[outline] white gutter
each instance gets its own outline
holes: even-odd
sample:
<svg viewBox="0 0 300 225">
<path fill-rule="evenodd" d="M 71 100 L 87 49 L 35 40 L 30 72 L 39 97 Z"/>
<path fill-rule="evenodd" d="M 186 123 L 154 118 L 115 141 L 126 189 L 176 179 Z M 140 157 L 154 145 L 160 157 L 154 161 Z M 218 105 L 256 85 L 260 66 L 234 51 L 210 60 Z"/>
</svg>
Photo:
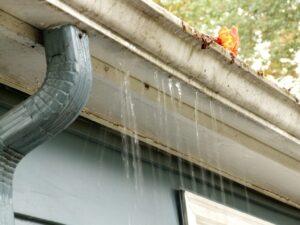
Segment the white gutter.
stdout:
<svg viewBox="0 0 300 225">
<path fill-rule="evenodd" d="M 145 0 L 124 1 L 114 0 L 99 1 L 87 0 L 73 0 L 67 1 L 47 0 L 48 4 L 70 15 L 81 23 L 83 28 L 95 30 L 104 34 L 136 54 L 183 81 L 221 102 L 229 108 L 240 113 L 244 116 L 276 133 L 277 138 L 270 139 L 263 134 L 258 133 L 252 127 L 246 130 L 244 125 L 239 127 L 239 123 L 233 125 L 234 121 L 223 121 L 226 123 L 284 152 L 300 160 L 300 149 L 294 147 L 286 149 L 286 142 L 281 138 L 299 144 L 300 130 L 298 124 L 300 124 L 300 108 L 294 97 L 276 87 L 269 82 L 256 75 L 238 60 L 232 65 L 231 56 L 216 44 L 212 44 L 209 49 L 203 50 L 199 39 L 194 37 L 194 31 L 186 25 L 182 26 L 182 21 L 155 4 L 151 1 Z M 38 27 L 43 28 L 57 22 L 55 18 L 47 18 L 47 23 L 37 24 L 26 16 L 28 21 Z M 96 58 L 101 58 L 100 51 L 92 51 Z M 8 10 L 17 11 L 21 4 Z M 39 15 L 44 10 L 37 8 L 35 12 Z M 114 31 L 122 36 L 114 34 L 110 31 Z"/>
<path fill-rule="evenodd" d="M 18 23 L 12 19 L 0 20 L 4 36 L 28 46 L 27 54 L 31 55 L 36 67 L 34 71 L 29 71 L 26 79 L 19 76 L 16 68 L 9 68 L 0 75 L 1 82 L 30 93 L 39 86 L 37 82 L 43 78 L 34 74 L 44 70 L 44 62 L 39 59 L 38 52 L 42 51 L 40 45 L 39 32 L 36 28 L 41 29 L 63 23 L 72 23 L 87 31 L 91 37 L 91 50 L 93 57 L 94 85 L 110 93 L 117 106 L 119 103 L 117 97 L 113 98 L 115 91 L 119 89 L 125 76 L 129 70 L 130 89 L 134 94 L 133 100 L 140 109 L 146 108 L 150 111 L 157 107 L 157 94 L 163 92 L 167 93 L 167 107 L 171 116 L 175 112 L 178 123 L 186 131 L 194 133 L 193 126 L 196 119 L 205 133 L 217 133 L 216 140 L 226 144 L 221 169 L 217 162 L 197 153 L 197 145 L 191 137 L 184 145 L 172 144 L 172 138 L 154 133 L 160 128 L 143 124 L 143 118 L 137 118 L 138 130 L 133 132 L 132 127 L 125 127 L 120 117 L 120 109 L 113 108 L 107 100 L 101 98 L 101 92 L 94 88 L 89 104 L 82 115 L 97 122 L 134 136 L 136 131 L 140 140 L 208 168 L 234 180 L 294 206 L 299 207 L 300 200 L 295 187 L 300 187 L 300 182 L 294 182 L 294 187 L 285 187 L 284 182 L 289 183 L 297 180 L 300 175 L 300 131 L 298 126 L 300 119 L 299 106 L 293 98 L 252 73 L 237 60 L 232 65 L 230 55 L 220 47 L 214 44 L 207 49 L 201 49 L 201 42 L 193 36 L 193 31 L 186 24 L 183 29 L 181 21 L 150 1 L 127 0 L 111 0 L 93 1 L 67 0 L 69 1 L 49 0 L 43 2 L 35 0 L 18 1 L 4 0 L 1 4 L 1 9 L 19 18 Z M 169 75 L 173 77 L 171 81 L 173 87 L 180 81 L 183 95 L 174 92 L 176 105 L 172 104 L 170 90 L 165 89 L 155 81 L 154 71 L 168 85 Z M 230 160 L 243 160 L 231 166 Z M 187 144 L 190 151 L 194 150 L 193 154 L 184 151 Z M 243 169 L 253 166 L 258 163 L 250 172 Z M 215 125 L 211 123 L 211 116 L 216 117 Z M 150 86 L 145 94 L 144 82 Z M 272 177 L 275 170 L 280 177 Z M 32 44 L 37 46 L 34 50 L 29 48 Z M 249 160 L 242 158 L 247 152 Z M 237 152 L 230 152 L 230 148 L 235 148 Z M 197 89 L 199 96 L 194 96 Z M 11 35 L 18 32 L 21 35 Z M 214 146 L 207 142 L 210 148 Z M 171 122 L 168 127 L 172 130 Z M 9 23 L 20 25 L 15 26 Z"/>
<path fill-rule="evenodd" d="M 98 23 L 104 25 L 139 47 L 155 56 L 155 59 L 162 60 L 158 63 L 162 67 L 166 64 L 186 76 L 180 78 L 191 84 L 196 83 L 195 87 L 199 82 L 228 100 L 248 111 L 254 113 L 258 116 L 270 122 L 290 134 L 298 138 L 300 137 L 300 108 L 295 98 L 254 74 L 248 67 L 238 60 L 233 64 L 231 64 L 231 56 L 215 43 L 207 50 L 202 49 L 198 39 L 194 37 L 195 31 L 182 23 L 180 19 L 172 15 L 162 8 L 158 6 L 150 0 L 125 0 L 121 1 L 117 0 L 111 1 L 75 0 L 60 1 L 56 0 L 48 0 L 49 3 L 64 10 L 66 9 L 66 5 L 61 4 L 64 2 L 88 18 Z M 154 61 L 151 57 L 147 57 L 150 61 Z M 271 110 L 275 105 L 277 110 Z"/>
</svg>

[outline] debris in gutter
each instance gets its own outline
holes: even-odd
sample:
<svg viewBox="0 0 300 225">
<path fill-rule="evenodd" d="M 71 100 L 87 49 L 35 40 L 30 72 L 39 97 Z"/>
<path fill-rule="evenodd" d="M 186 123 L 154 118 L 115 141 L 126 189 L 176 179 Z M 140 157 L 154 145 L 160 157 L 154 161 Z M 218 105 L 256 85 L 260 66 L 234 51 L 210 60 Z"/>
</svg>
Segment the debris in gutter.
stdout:
<svg viewBox="0 0 300 225">
<path fill-rule="evenodd" d="M 183 31 L 188 33 L 192 35 L 202 42 L 202 49 L 207 49 L 209 45 L 213 43 L 214 42 L 222 46 L 226 49 L 230 51 L 232 58 L 236 57 L 238 53 L 238 49 L 240 45 L 240 40 L 237 27 L 233 26 L 230 30 L 226 27 L 222 27 L 218 33 L 218 37 L 214 37 L 200 32 L 195 29 L 188 24 L 181 20 L 181 24 Z M 234 58 L 232 61 L 234 62 Z"/>
<path fill-rule="evenodd" d="M 216 41 L 216 38 L 212 37 L 212 36 L 200 33 L 196 33 L 196 37 L 200 40 L 201 40 L 202 44 L 202 49 L 204 49 L 208 48 L 208 46 L 212 43 Z"/>
<path fill-rule="evenodd" d="M 217 38 L 210 35 L 203 34 L 192 27 L 188 24 L 182 21 L 182 27 L 183 31 L 192 35 L 196 38 L 201 41 L 202 45 L 201 48 L 206 49 L 214 42 L 222 46 L 226 49 L 230 51 L 231 60 L 230 63 L 233 64 L 238 54 L 238 50 L 240 45 L 240 40 L 237 27 L 234 26 L 229 29 L 227 27 L 223 27 L 219 30 Z M 293 98 L 295 99 L 299 105 L 300 99 L 300 76 L 299 78 L 288 76 L 277 79 L 270 75 L 266 75 L 264 70 L 259 70 L 254 73 L 258 76 L 272 81 L 275 85 L 284 90 Z M 248 67 L 247 65 L 244 67 Z"/>
<path fill-rule="evenodd" d="M 236 56 L 231 52 L 231 54 L 230 52 L 231 59 L 230 63 L 233 64 L 234 64 Z"/>
<path fill-rule="evenodd" d="M 183 21 L 181 21 L 181 24 L 183 31 L 188 33 L 192 35 L 196 38 L 201 41 L 202 45 L 202 49 L 207 49 L 209 45 L 217 40 L 215 37 L 208 35 L 202 33 L 198 31 L 192 27 L 188 24 Z"/>
<path fill-rule="evenodd" d="M 228 27 L 223 27 L 219 30 L 217 40 L 216 38 L 216 43 L 217 43 L 227 49 L 236 57 L 238 53 L 238 49 L 240 45 L 240 40 L 238 32 L 238 28 L 234 26 L 233 25 L 231 29 L 226 28 Z"/>
<path fill-rule="evenodd" d="M 264 77 L 265 75 L 265 74 L 263 70 L 259 70 L 255 73 L 259 76 Z"/>
</svg>

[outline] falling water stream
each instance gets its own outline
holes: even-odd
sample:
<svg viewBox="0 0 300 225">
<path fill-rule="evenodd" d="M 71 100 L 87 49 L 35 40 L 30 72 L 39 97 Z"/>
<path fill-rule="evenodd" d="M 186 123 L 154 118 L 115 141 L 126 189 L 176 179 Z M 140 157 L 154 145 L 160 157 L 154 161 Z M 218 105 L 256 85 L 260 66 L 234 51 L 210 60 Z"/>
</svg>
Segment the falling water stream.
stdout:
<svg viewBox="0 0 300 225">
<path fill-rule="evenodd" d="M 196 146 L 198 150 L 199 149 L 202 147 L 203 147 L 201 142 L 200 139 L 200 133 L 198 117 L 199 99 L 199 92 L 197 91 L 196 90 L 195 95 L 194 109 L 195 125 Z M 207 187 L 208 186 L 204 184 L 203 186 L 202 184 L 202 191 L 203 193 L 207 193 L 208 192 Z M 203 180 L 207 179 L 205 177 L 205 174 L 203 170 L 201 170 L 201 179 Z M 193 176 L 193 180 L 195 180 L 194 170 L 192 165 Z M 206 156 L 205 156 L 206 158 L 208 157 Z M 205 155 L 205 152 L 204 153 Z"/>
<path fill-rule="evenodd" d="M 144 188 L 149 184 L 149 174 L 145 177 L 144 166 L 145 168 L 145 157 L 143 156 L 146 145 L 148 148 L 149 155 L 146 160 L 151 168 L 151 177 L 153 189 L 151 189 L 151 195 L 153 199 L 153 207 L 158 208 L 154 210 L 156 218 L 162 218 L 161 224 L 169 224 L 164 214 L 164 210 L 160 208 L 163 203 L 162 199 L 162 195 L 168 194 L 158 189 L 162 184 L 168 184 L 176 190 L 180 189 L 197 193 L 226 205 L 231 201 L 229 198 L 233 198 L 234 192 L 232 185 L 226 187 L 224 179 L 221 175 L 214 174 L 194 164 L 195 159 L 194 154 L 199 155 L 208 162 L 216 162 L 217 169 L 221 169 L 221 163 L 219 153 L 223 149 L 218 139 L 209 139 L 210 145 L 202 141 L 206 135 L 204 131 L 201 127 L 201 92 L 195 90 L 192 94 L 193 98 L 193 121 L 189 121 L 192 130 L 190 139 L 186 140 L 186 136 L 182 128 L 181 120 L 185 119 L 181 114 L 184 106 L 183 97 L 185 94 L 184 84 L 173 78 L 168 78 L 162 79 L 158 73 L 154 73 L 154 87 L 145 85 L 145 90 L 138 95 L 132 91 L 133 87 L 132 81 L 130 73 L 126 73 L 122 80 L 118 94 L 120 99 L 120 118 L 123 126 L 121 135 L 122 145 L 121 158 L 127 183 L 132 189 L 130 193 L 134 193 L 134 199 L 132 207 L 128 211 L 126 225 L 136 225 L 137 216 L 140 212 L 140 201 L 144 196 L 145 192 Z M 13 218 L 12 199 L 11 176 L 15 162 L 20 160 L 21 156 L 17 154 L 8 154 L 3 149 L 0 153 L 1 166 L 0 194 L 2 198 L 0 208 L 0 224 L 13 224 L 13 221 L 6 221 Z M 138 123 L 142 118 L 145 119 L 144 124 L 149 125 L 155 124 L 156 129 L 155 134 L 165 140 L 167 151 L 172 151 L 172 148 L 184 150 L 186 154 L 186 158 L 175 157 L 170 154 L 165 154 L 164 161 L 157 162 L 156 150 L 151 147 L 140 142 L 139 137 L 140 127 L 143 125 Z M 139 115 L 139 100 L 147 97 L 147 91 L 152 88 L 156 90 L 154 100 L 156 104 L 151 105 L 153 111 L 141 111 L 145 114 Z M 210 126 L 212 131 L 217 133 L 220 128 L 216 119 L 217 115 L 222 117 L 222 111 L 211 101 L 209 106 Z M 189 142 L 194 142 L 196 147 L 197 152 L 193 152 L 189 147 Z M 81 154 L 88 154 L 88 142 L 83 143 L 84 152 Z M 248 193 L 245 187 L 244 192 L 248 204 Z M 232 197 L 226 194 L 227 191 L 231 192 Z M 104 159 L 101 153 L 101 165 Z M 245 210 L 249 211 L 249 205 L 247 205 Z M 86 134 L 90 136 L 91 132 Z"/>
<path fill-rule="evenodd" d="M 143 116 L 145 119 L 150 118 L 154 118 L 155 122 L 158 123 L 156 134 L 164 139 L 167 147 L 173 146 L 177 149 L 181 148 L 183 144 L 182 137 L 182 131 L 178 119 L 182 105 L 182 100 L 183 90 L 179 81 L 171 78 L 165 79 L 159 78 L 158 72 L 154 72 L 154 84 L 159 91 L 156 92 L 156 106 L 157 108 L 153 115 L 148 115 L 148 112 Z M 143 175 L 140 159 L 140 144 L 138 138 L 138 133 L 139 133 L 136 115 L 137 113 L 135 103 L 136 97 L 130 88 L 130 76 L 128 72 L 122 82 L 120 93 L 122 101 L 121 102 L 121 119 L 123 126 L 124 124 L 122 137 L 123 149 L 122 156 L 127 178 L 130 178 L 131 167 L 133 167 L 133 177 L 135 181 L 136 188 L 138 188 L 139 184 L 138 182 L 142 180 Z M 200 149 L 205 147 L 201 142 L 198 117 L 199 99 L 199 93 L 195 90 L 194 97 L 195 119 L 194 123 L 195 129 L 195 136 L 197 148 L 204 154 L 207 152 Z M 188 163 L 189 171 L 192 182 L 190 189 L 195 192 L 197 189 L 197 179 L 192 161 L 192 152 L 187 148 L 187 156 L 191 159 Z M 185 177 L 183 169 L 183 164 L 186 162 L 179 158 L 178 159 L 177 168 L 179 173 L 180 187 L 185 190 Z M 212 118 L 212 127 L 217 130 L 215 118 Z M 202 185 L 203 192 L 206 193 L 206 185 Z M 211 176 L 211 183 L 214 184 L 214 176 Z M 204 171 L 201 174 L 203 180 L 205 179 Z M 172 180 L 174 176 L 170 176 L 171 182 L 176 182 Z M 214 116 L 214 112 L 211 108 L 211 115 Z M 146 123 L 154 123 L 154 121 L 146 121 Z M 130 133 L 130 137 L 125 134 Z M 174 140 L 171 138 L 175 135 Z M 173 160 L 169 157 L 170 162 Z M 208 158 L 206 154 L 204 158 Z M 170 123 L 172 124 L 170 129 Z M 195 137 L 191 137 L 192 140 Z"/>
<path fill-rule="evenodd" d="M 137 108 L 142 106 L 136 106 L 138 99 L 147 98 L 146 95 L 150 85 L 145 85 L 145 90 L 139 96 L 132 91 L 130 74 L 126 73 L 122 82 L 120 91 L 121 103 L 121 121 L 123 125 L 122 143 L 123 145 L 122 157 L 127 179 L 133 179 L 136 191 L 143 189 L 143 164 L 140 144 L 138 135 L 140 131 L 138 121 L 143 118 L 146 125 L 152 123 L 157 124 L 155 134 L 159 137 L 163 139 L 168 151 L 172 151 L 172 148 L 184 150 L 186 153 L 186 160 L 181 159 L 181 156 L 176 158 L 176 170 L 178 174 L 178 189 L 189 190 L 195 193 L 199 192 L 203 195 L 227 205 L 230 198 L 234 198 L 234 191 L 231 183 L 226 187 L 223 176 L 217 174 L 209 173 L 204 169 L 194 164 L 195 159 L 193 155 L 195 154 L 186 143 L 190 142 L 194 142 L 198 153 L 206 163 L 215 165 L 216 170 L 222 171 L 222 166 L 220 156 L 223 146 L 219 139 L 213 139 L 214 135 L 210 136 L 209 145 L 203 143 L 203 136 L 208 136 L 204 132 L 199 120 L 201 112 L 201 93 L 197 90 L 193 91 L 192 96 L 194 96 L 194 105 L 192 105 L 194 112 L 192 124 L 194 128 L 193 136 L 188 140 L 184 140 L 185 137 L 179 120 L 182 120 L 183 101 L 181 96 L 185 95 L 181 82 L 173 78 L 162 78 L 157 71 L 153 73 L 153 83 L 156 95 L 154 105 L 155 111 L 146 111 L 142 116 L 138 114 Z M 222 119 L 223 115 L 222 109 L 215 105 L 215 101 L 209 100 L 209 108 L 210 128 L 213 133 L 217 134 L 219 131 L 217 117 Z M 154 182 L 159 184 L 163 176 L 162 172 L 157 173 L 156 170 L 155 160 L 151 152 L 150 158 Z M 176 185 L 177 182 L 172 173 L 169 173 L 169 183 Z M 175 158 L 170 155 L 165 162 L 166 165 L 173 164 Z M 157 199 L 159 194 L 154 188 L 153 194 Z M 134 224 L 131 216 L 127 224 Z M 245 194 L 248 202 L 247 190 L 245 187 Z M 227 196 L 226 192 L 231 193 L 231 196 Z M 159 201 L 155 204 L 159 206 Z M 189 176 L 189 182 L 186 180 Z"/>
<path fill-rule="evenodd" d="M 222 171 L 222 153 L 224 145 L 218 137 L 218 133 L 222 128 L 223 111 L 211 98 L 206 113 L 202 109 L 204 103 L 203 93 L 198 90 L 187 90 L 186 84 L 173 77 L 163 76 L 158 72 L 153 72 L 153 83 L 145 84 L 143 90 L 137 88 L 132 76 L 128 70 L 120 81 L 116 94 L 120 105 L 113 107 L 120 109 L 113 115 L 118 114 L 121 126 L 120 148 L 118 153 L 123 174 L 118 174 L 117 169 L 110 173 L 111 178 L 105 180 L 114 184 L 113 179 L 126 180 L 119 183 L 125 187 L 110 187 L 108 192 L 115 196 L 108 196 L 116 204 L 116 208 L 121 207 L 125 214 L 124 224 L 133 225 L 170 224 L 166 215 L 180 214 L 177 210 L 177 201 L 174 192 L 180 190 L 187 190 L 226 205 L 240 206 L 243 197 L 243 204 L 242 208 L 244 212 L 251 212 L 250 191 L 243 186 L 237 196 L 234 183 L 220 175 L 209 171 L 196 164 L 197 160 L 205 165 L 213 165 L 216 170 Z M 0 225 L 14 224 L 10 221 L 13 216 L 12 200 L 12 174 L 16 163 L 21 159 L 20 155 L 1 149 L 0 154 L 0 200 Z M 98 161 L 104 171 L 99 182 L 99 189 L 106 185 L 102 180 L 105 176 L 107 164 L 112 164 L 111 167 L 119 167 L 118 161 L 105 163 L 105 157 L 111 153 L 101 147 L 97 151 Z M 143 143 L 140 139 L 143 134 L 156 138 L 156 142 L 164 147 L 164 152 L 148 144 Z M 91 155 L 90 143 L 86 138 L 86 142 L 82 143 L 81 155 Z M 153 213 L 153 221 L 161 220 L 153 223 L 151 218 L 143 223 L 140 215 L 149 213 Z M 85 162 L 79 163 L 75 166 L 82 167 L 87 166 Z M 88 192 L 82 187 L 84 195 L 90 197 Z M 190 105 L 187 106 L 186 96 L 190 97 Z M 150 129 L 149 133 L 142 131 L 146 126 Z M 86 136 L 92 136 L 92 130 L 86 132 Z M 173 156 L 180 151 L 183 155 L 182 159 L 179 155 Z M 186 109 L 190 109 L 188 116 L 184 115 Z M 204 125 L 203 118 L 208 118 L 208 122 Z M 106 196 L 102 198 L 101 193 L 99 198 L 101 203 Z M 129 205 L 121 201 L 130 201 Z M 150 101 L 149 92 L 153 93 Z M 74 195 L 74 199 L 82 197 Z M 89 198 L 96 202 L 97 198 Z M 120 195 L 121 189 L 126 189 Z M 157 140 L 164 140 L 163 144 Z M 113 199 L 116 195 L 119 199 Z M 148 107 L 146 111 L 143 107 Z"/>
<path fill-rule="evenodd" d="M 140 147 L 139 143 L 137 125 L 135 111 L 133 100 L 130 91 L 129 74 L 127 73 L 122 83 L 121 90 L 121 118 L 124 128 L 123 126 L 122 142 L 124 146 L 122 155 L 126 173 L 126 178 L 130 178 L 131 165 L 133 169 L 133 178 L 135 182 L 135 188 L 138 190 L 143 179 L 140 151 Z M 125 134 L 128 133 L 127 130 L 131 133 L 131 138 Z M 129 163 L 132 162 L 132 164 Z"/>
<path fill-rule="evenodd" d="M 114 190 L 124 190 L 132 199 L 123 196 L 116 191 L 115 195 L 120 197 L 115 203 L 118 210 L 118 203 L 127 215 L 122 224 L 133 225 L 169 224 L 167 213 L 180 213 L 165 202 L 172 194 L 172 204 L 176 205 L 174 194 L 168 191 L 167 187 L 175 191 L 180 190 L 187 190 L 226 205 L 235 205 L 234 199 L 240 202 L 240 197 L 235 195 L 234 184 L 218 174 L 209 171 L 195 164 L 195 155 L 201 156 L 203 161 L 210 163 L 215 162 L 216 169 L 222 169 L 222 161 L 219 154 L 223 147 L 216 135 L 208 136 L 201 122 L 203 112 L 201 110 L 203 93 L 196 90 L 192 91 L 192 120 L 184 118 L 182 114 L 185 106 L 184 97 L 186 93 L 185 84 L 173 78 L 167 77 L 163 78 L 158 72 L 153 73 L 153 85 L 145 85 L 145 89 L 138 94 L 133 91 L 132 77 L 128 71 L 121 79 L 119 92 L 117 94 L 120 100 L 120 118 L 122 126 L 120 159 L 123 170 L 123 175 L 117 175 L 117 179 L 125 179 L 124 187 L 110 187 Z M 12 201 L 11 175 L 14 166 L 14 162 L 19 161 L 21 157 L 17 154 L 9 154 L 9 159 L 6 150 L 1 150 L 0 155 L 0 179 L 0 195 L 2 199 L 0 207 L 0 224 L 13 224 L 13 221 L 7 221 L 13 216 Z M 166 151 L 171 152 L 175 149 L 180 149 L 186 154 L 185 159 L 165 153 L 160 155 L 161 151 L 139 141 L 140 129 L 144 126 L 155 127 L 154 135 L 164 140 Z M 222 118 L 223 112 L 214 102 L 210 101 L 209 108 L 209 128 L 216 134 L 222 128 L 217 118 Z M 156 90 L 153 102 L 146 102 L 151 110 L 140 110 L 140 100 L 145 101 L 150 90 Z M 243 211 L 251 212 L 248 189 L 243 187 L 241 195 L 244 199 Z M 146 212 L 142 210 L 150 210 L 153 220 L 141 222 L 140 215 Z M 187 140 L 181 121 L 187 122 L 192 130 Z M 99 156 L 99 164 L 105 164 L 105 153 L 110 150 L 104 149 Z M 82 145 L 84 150 L 83 154 L 90 154 L 89 143 L 87 139 Z M 190 143 L 194 143 L 196 150 L 189 149 Z M 123 202 L 124 200 L 130 201 L 130 207 Z M 92 130 L 85 135 L 92 136 Z M 150 208 L 146 207 L 148 203 L 152 204 Z M 100 180 L 100 187 L 105 185 Z M 142 202 L 145 197 L 148 202 Z M 154 218 L 160 219 L 159 223 L 154 221 L 158 221 Z M 149 153 L 145 156 L 145 152 Z"/>
<path fill-rule="evenodd" d="M 182 131 L 177 118 L 180 113 L 182 102 L 182 90 L 180 82 L 171 78 L 165 79 L 160 79 L 156 71 L 154 74 L 154 79 L 155 85 L 158 89 L 156 98 L 157 110 L 155 111 L 153 116 L 158 123 L 158 128 L 157 133 L 161 135 L 165 140 L 167 147 L 173 146 L 178 150 L 182 145 Z M 121 116 L 122 124 L 124 125 L 122 137 L 123 149 L 122 156 L 127 177 L 130 178 L 131 165 L 133 168 L 133 178 L 135 179 L 135 183 L 138 187 L 138 182 L 142 177 L 140 157 L 140 150 L 138 136 L 138 127 L 135 110 L 134 99 L 136 98 L 130 89 L 130 75 L 127 73 L 122 83 L 120 92 L 122 101 L 121 102 Z M 200 134 L 198 122 L 198 109 L 199 93 L 195 91 L 195 106 L 194 104 L 195 112 L 195 133 L 197 145 L 197 148 L 203 148 L 200 138 Z M 180 186 L 183 190 L 185 186 L 184 181 L 184 176 L 182 167 L 183 163 L 182 159 L 178 157 L 178 169 L 180 182 Z M 196 191 L 196 176 L 193 168 L 195 164 L 189 162 L 190 175 L 192 179 L 192 190 Z M 217 130 L 215 119 L 213 117 L 212 122 L 212 127 Z M 188 157 L 192 157 L 192 153 L 187 148 Z M 172 140 L 170 131 L 175 135 L 175 141 Z M 172 132 L 168 127 L 172 122 Z M 212 117 L 214 115 L 213 108 L 211 110 Z M 145 114 L 144 118 L 152 117 Z M 131 133 L 131 137 L 127 136 L 128 132 Z M 204 190 L 206 187 L 204 184 L 203 186 Z M 201 151 L 205 155 L 205 151 Z M 204 180 L 204 172 L 202 175 Z M 213 179 L 211 183 L 215 183 Z M 172 176 L 169 177 L 173 180 Z M 172 160 L 170 156 L 169 160 Z M 151 123 L 152 121 L 147 121 Z"/>
</svg>

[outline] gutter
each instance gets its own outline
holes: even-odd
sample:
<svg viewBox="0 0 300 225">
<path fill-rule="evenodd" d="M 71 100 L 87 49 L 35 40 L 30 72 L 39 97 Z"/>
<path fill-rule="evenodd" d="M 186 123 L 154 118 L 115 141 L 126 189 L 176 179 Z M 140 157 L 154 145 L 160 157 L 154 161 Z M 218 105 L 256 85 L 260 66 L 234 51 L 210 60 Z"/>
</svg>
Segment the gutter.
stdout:
<svg viewBox="0 0 300 225">
<path fill-rule="evenodd" d="M 12 183 L 14 170 L 21 159 L 32 150 L 50 138 L 58 134 L 72 123 L 78 116 L 88 99 L 91 88 L 92 75 L 89 48 L 88 37 L 76 28 L 68 25 L 51 29 L 44 31 L 44 42 L 47 64 L 47 71 L 46 78 L 42 86 L 38 92 L 11 110 L 0 118 L 0 193 L 0 224 L 5 225 L 14 224 L 14 219 L 12 205 Z"/>
<path fill-rule="evenodd" d="M 163 67 L 167 65 L 178 71 L 184 76 L 177 77 L 194 86 L 203 85 L 217 94 L 233 103 L 238 107 L 241 107 L 285 131 L 296 138 L 300 138 L 300 130 L 298 124 L 300 124 L 300 109 L 299 104 L 294 97 L 259 76 L 245 64 L 237 59 L 232 64 L 232 56 L 220 46 L 214 43 L 207 49 L 201 49 L 201 41 L 197 37 L 197 32 L 179 19 L 167 11 L 150 0 L 115 0 L 105 1 L 83 0 L 46 0 L 49 4 L 76 16 L 74 12 L 80 12 L 82 22 L 88 22 L 88 19 L 99 24 L 103 24 L 107 27 L 145 51 L 144 57 L 156 64 L 158 58 L 162 63 L 158 66 Z M 146 53 L 151 53 L 154 57 L 147 57 Z M 275 106 L 277 110 L 269 110 Z M 139 52 L 133 48 L 131 49 L 137 53 Z M 219 63 L 212 63 L 216 59 Z M 216 72 L 221 70 L 223 74 Z M 211 68 L 206 67 L 211 64 Z"/>
<path fill-rule="evenodd" d="M 226 117 L 215 115 L 216 119 L 262 142 L 267 144 L 283 153 L 300 160 L 299 146 L 300 142 L 300 105 L 292 95 L 259 76 L 245 64 L 236 58 L 233 62 L 231 55 L 223 48 L 217 44 L 213 43 L 206 49 L 202 49 L 201 39 L 197 37 L 202 35 L 176 17 L 150 0 L 106 0 L 102 1 L 84 0 L 47 0 L 45 4 L 56 10 L 60 11 L 76 20 L 76 24 L 80 24 L 81 28 L 86 30 L 90 33 L 98 32 L 114 41 L 159 69 L 166 72 L 171 76 L 204 94 L 230 111 L 237 113 L 241 117 L 265 129 L 275 137 L 271 139 L 266 134 L 257 131 L 249 126 L 245 127 L 238 122 L 232 121 Z M 92 55 L 98 59 L 103 59 L 104 51 L 100 51 L 99 46 L 93 46 Z M 37 27 L 44 28 L 56 22 L 48 17 L 42 26 L 34 21 L 28 21 Z M 155 82 L 148 77 L 137 78 L 155 87 Z M 210 114 L 210 107 L 203 107 L 200 111 Z M 295 147 L 286 147 L 286 143 L 291 144 Z M 14 14 L 11 10 L 12 9 L 7 10 Z M 194 104 L 194 101 L 188 103 Z"/>
</svg>

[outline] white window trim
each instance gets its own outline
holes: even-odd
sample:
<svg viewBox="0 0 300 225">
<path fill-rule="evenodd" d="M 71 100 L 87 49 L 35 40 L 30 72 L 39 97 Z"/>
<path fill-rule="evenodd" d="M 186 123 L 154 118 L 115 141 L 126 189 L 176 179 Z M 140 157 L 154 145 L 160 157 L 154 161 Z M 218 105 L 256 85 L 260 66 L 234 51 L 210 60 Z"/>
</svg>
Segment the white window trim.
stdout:
<svg viewBox="0 0 300 225">
<path fill-rule="evenodd" d="M 183 191 L 182 196 L 182 205 L 184 225 L 275 225 L 271 223 L 231 208 L 227 206 L 217 203 L 213 201 L 186 191 Z"/>
</svg>

